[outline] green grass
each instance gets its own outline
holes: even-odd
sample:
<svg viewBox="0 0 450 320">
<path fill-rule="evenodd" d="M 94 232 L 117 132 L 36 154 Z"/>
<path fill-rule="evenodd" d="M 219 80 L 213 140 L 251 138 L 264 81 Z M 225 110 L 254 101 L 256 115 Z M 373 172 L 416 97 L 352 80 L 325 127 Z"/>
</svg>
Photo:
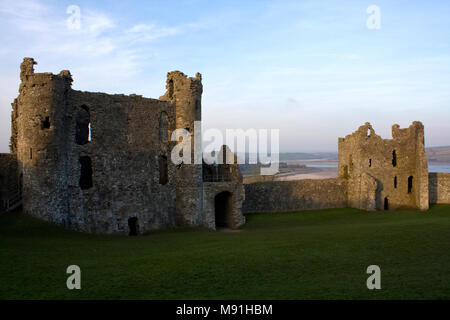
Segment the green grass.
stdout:
<svg viewBox="0 0 450 320">
<path fill-rule="evenodd" d="M 0 216 L 0 299 L 450 299 L 450 205 L 435 206 L 429 211 L 366 212 L 354 209 L 341 209 L 271 214 L 250 214 L 241 232 L 215 232 L 203 229 L 178 229 L 155 232 L 145 236 L 133 237 L 113 235 L 91 235 L 68 231 L 20 213 L 11 213 Z M 82 290 L 67 290 L 66 285 L 66 267 L 73 264 L 80 265 L 82 272 Z M 366 268 L 373 264 L 381 266 L 383 289 L 371 291 L 366 288 Z"/>
</svg>

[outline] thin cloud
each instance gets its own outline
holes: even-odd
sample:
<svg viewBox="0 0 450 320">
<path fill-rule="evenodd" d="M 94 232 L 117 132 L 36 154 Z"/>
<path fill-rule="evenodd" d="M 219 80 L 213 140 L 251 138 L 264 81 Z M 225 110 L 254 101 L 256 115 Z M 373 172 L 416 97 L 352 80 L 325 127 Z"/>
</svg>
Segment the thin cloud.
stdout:
<svg viewBox="0 0 450 320">
<path fill-rule="evenodd" d="M 181 28 L 177 27 L 161 27 L 154 24 L 138 24 L 125 31 L 127 32 L 129 40 L 143 42 L 151 41 L 157 39 L 177 35 L 181 33 Z"/>
</svg>

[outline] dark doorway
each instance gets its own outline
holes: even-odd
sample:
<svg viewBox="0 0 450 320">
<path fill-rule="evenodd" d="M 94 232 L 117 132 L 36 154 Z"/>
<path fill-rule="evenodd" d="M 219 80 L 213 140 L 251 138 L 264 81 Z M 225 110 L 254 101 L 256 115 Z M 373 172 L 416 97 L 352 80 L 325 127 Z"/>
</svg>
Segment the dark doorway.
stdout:
<svg viewBox="0 0 450 320">
<path fill-rule="evenodd" d="M 128 219 L 129 232 L 129 236 L 137 236 L 139 232 L 138 221 L 137 217 L 132 217 Z"/>
<path fill-rule="evenodd" d="M 389 199 L 386 197 L 385 196 L 384 203 L 384 210 L 389 210 Z"/>
<path fill-rule="evenodd" d="M 80 179 L 79 184 L 81 189 L 84 190 L 89 189 L 93 186 L 92 173 L 93 175 L 91 158 L 87 156 L 80 156 L 79 161 L 81 166 L 80 173 Z"/>
<path fill-rule="evenodd" d="M 222 228 L 231 227 L 230 218 L 231 220 L 232 200 L 232 194 L 227 191 L 219 193 L 215 197 L 215 220 L 216 228 Z"/>
<path fill-rule="evenodd" d="M 410 176 L 408 179 L 408 194 L 411 194 L 413 189 L 413 176 Z"/>
</svg>

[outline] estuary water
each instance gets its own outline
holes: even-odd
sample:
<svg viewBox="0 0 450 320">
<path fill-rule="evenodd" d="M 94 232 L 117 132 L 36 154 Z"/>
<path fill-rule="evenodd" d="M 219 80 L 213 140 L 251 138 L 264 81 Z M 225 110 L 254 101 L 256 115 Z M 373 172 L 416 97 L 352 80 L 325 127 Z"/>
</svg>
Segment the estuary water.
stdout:
<svg viewBox="0 0 450 320">
<path fill-rule="evenodd" d="M 321 162 L 317 161 L 306 161 L 303 163 L 307 165 L 307 167 L 324 168 L 337 168 L 338 164 L 336 161 L 334 161 L 326 162 L 322 160 Z M 431 163 L 429 164 L 428 165 L 428 170 L 429 172 L 433 172 L 450 173 L 450 163 Z"/>
<path fill-rule="evenodd" d="M 433 163 L 434 164 L 429 164 L 428 169 L 429 172 L 437 172 L 446 173 L 450 173 L 450 163 L 446 164 L 448 163 L 437 164 Z"/>
</svg>

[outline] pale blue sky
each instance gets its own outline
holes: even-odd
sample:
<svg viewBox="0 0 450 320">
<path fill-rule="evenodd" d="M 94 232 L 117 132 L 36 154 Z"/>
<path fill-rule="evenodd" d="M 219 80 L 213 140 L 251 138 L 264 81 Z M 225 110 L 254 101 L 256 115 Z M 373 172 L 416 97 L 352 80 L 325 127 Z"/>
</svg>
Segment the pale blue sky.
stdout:
<svg viewBox="0 0 450 320">
<path fill-rule="evenodd" d="M 398 122 L 403 128 L 415 120 L 423 121 L 426 128 L 427 146 L 450 145 L 450 1 L 395 0 L 311 1 L 98 1 L 0 1 L 0 146 L 0 152 L 8 152 L 11 103 L 16 96 L 19 85 L 19 65 L 24 56 L 34 57 L 38 62 L 36 72 L 71 70 L 74 78 L 73 89 L 129 94 L 134 93 L 156 98 L 164 93 L 166 72 L 177 69 L 191 76 L 202 72 L 204 85 L 203 106 L 203 128 L 280 128 L 280 151 L 337 151 L 337 137 L 351 133 L 366 121 L 371 122 L 377 133 L 389 139 L 391 125 Z M 366 27 L 367 7 L 377 4 L 381 10 L 381 30 L 370 30 Z M 81 30 L 69 30 L 66 25 L 68 5 L 78 5 L 81 10 Z"/>
</svg>

